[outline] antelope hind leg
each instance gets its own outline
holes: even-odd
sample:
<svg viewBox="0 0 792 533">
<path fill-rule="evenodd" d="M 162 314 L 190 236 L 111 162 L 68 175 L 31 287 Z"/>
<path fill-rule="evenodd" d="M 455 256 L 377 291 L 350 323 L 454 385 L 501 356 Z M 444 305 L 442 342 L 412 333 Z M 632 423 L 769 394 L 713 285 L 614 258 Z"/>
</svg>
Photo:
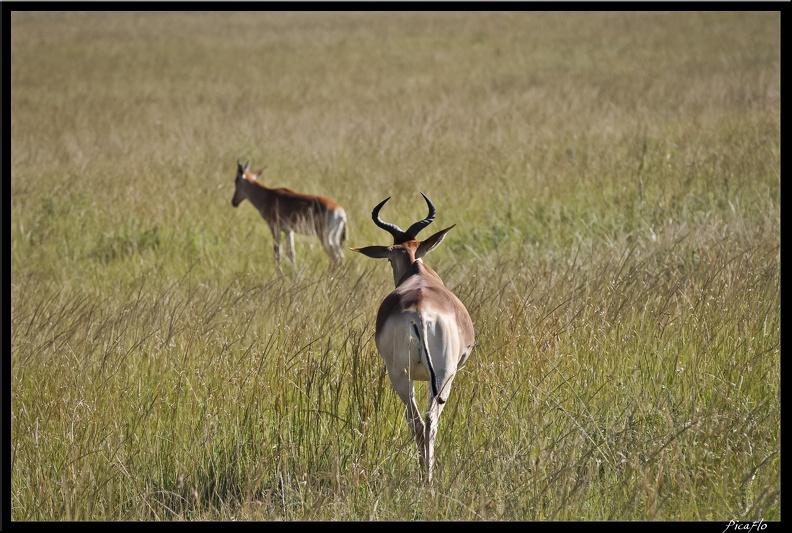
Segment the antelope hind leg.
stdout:
<svg viewBox="0 0 792 533">
<path fill-rule="evenodd" d="M 418 452 L 420 466 L 423 471 L 426 466 L 424 448 L 425 428 L 423 420 L 414 396 L 414 391 L 413 382 L 404 376 L 391 381 L 400 398 L 405 406 L 405 417 L 414 437 Z"/>
<path fill-rule="evenodd" d="M 451 374 L 445 381 L 437 396 L 432 396 L 432 390 L 429 386 L 429 408 L 427 413 L 425 426 L 424 445 L 425 462 L 427 473 L 427 481 L 431 481 L 432 477 L 434 462 L 434 446 L 439 424 L 439 419 L 450 393 L 455 374 Z"/>
</svg>

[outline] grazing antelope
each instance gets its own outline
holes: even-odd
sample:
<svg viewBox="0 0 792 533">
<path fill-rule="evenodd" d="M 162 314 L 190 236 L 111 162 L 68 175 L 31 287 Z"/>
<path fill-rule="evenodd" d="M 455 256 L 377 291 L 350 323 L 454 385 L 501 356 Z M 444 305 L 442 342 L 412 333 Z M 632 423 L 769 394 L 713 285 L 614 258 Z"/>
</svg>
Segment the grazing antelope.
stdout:
<svg viewBox="0 0 792 533">
<path fill-rule="evenodd" d="M 390 196 L 373 208 L 372 217 L 376 225 L 390 233 L 394 240 L 393 246 L 370 246 L 350 249 L 373 258 L 388 258 L 393 271 L 395 290 L 385 297 L 379 308 L 376 320 L 375 342 L 378 350 L 385 363 L 391 383 L 406 407 L 405 415 L 418 447 L 420 465 L 428 483 L 432 478 L 435 440 L 439 418 L 450 393 L 451 386 L 457 371 L 467 360 L 475 343 L 473 323 L 464 305 L 445 285 L 437 273 L 423 263 L 421 258 L 440 244 L 453 225 L 434 234 L 423 241 L 416 240 L 417 233 L 432 222 L 437 211 L 429 199 L 422 193 L 430 211 L 426 218 L 413 224 L 404 232 L 396 225 L 380 220 L 379 212 Z M 424 423 L 416 405 L 413 380 L 428 381 L 428 409 Z"/>
<path fill-rule="evenodd" d="M 276 266 L 280 271 L 281 233 L 285 234 L 288 255 L 293 267 L 296 267 L 294 251 L 294 233 L 317 236 L 327 254 L 334 264 L 343 260 L 342 247 L 348 236 L 347 220 L 344 209 L 333 201 L 325 197 L 295 192 L 287 188 L 269 188 L 257 181 L 264 169 L 251 173 L 249 160 L 243 167 L 238 160 L 235 182 L 235 192 L 231 202 L 236 208 L 246 197 L 259 212 L 268 225 L 273 235 Z"/>
</svg>

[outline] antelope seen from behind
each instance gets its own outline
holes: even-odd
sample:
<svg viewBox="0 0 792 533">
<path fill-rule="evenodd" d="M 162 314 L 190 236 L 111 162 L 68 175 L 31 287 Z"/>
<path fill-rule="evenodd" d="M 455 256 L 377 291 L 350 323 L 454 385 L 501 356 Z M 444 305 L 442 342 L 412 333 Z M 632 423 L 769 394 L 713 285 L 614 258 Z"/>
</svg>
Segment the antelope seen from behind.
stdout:
<svg viewBox="0 0 792 533">
<path fill-rule="evenodd" d="M 287 251 L 292 266 L 296 268 L 294 249 L 294 233 L 317 236 L 327 254 L 334 264 L 343 260 L 342 248 L 348 237 L 347 219 L 344 209 L 338 204 L 326 197 L 295 192 L 287 188 L 270 188 L 257 181 L 264 169 L 251 173 L 249 160 L 243 167 L 238 160 L 235 181 L 235 191 L 231 204 L 236 207 L 247 198 L 265 220 L 274 237 L 274 251 L 277 268 L 280 272 L 281 234 L 285 234 Z"/>
<path fill-rule="evenodd" d="M 406 408 L 405 415 L 417 445 L 420 465 L 427 482 L 431 482 L 434 462 L 434 445 L 440 415 L 450 394 L 451 386 L 458 369 L 465 364 L 475 343 L 473 323 L 464 305 L 445 285 L 437 273 L 423 263 L 422 257 L 440 244 L 453 225 L 434 234 L 423 241 L 416 240 L 417 233 L 432 222 L 436 214 L 436 209 L 430 200 L 421 192 L 430 210 L 426 218 L 413 224 L 405 231 L 393 224 L 382 221 L 379 216 L 380 209 L 391 197 L 385 199 L 372 210 L 372 218 L 377 226 L 389 232 L 395 240 L 391 246 L 370 246 L 350 249 L 373 258 L 387 258 L 391 264 L 396 289 L 385 297 L 379 308 L 376 319 L 375 340 L 378 351 L 385 363 L 392 384 Z M 428 408 L 424 421 L 415 400 L 414 380 L 428 381 Z"/>
</svg>

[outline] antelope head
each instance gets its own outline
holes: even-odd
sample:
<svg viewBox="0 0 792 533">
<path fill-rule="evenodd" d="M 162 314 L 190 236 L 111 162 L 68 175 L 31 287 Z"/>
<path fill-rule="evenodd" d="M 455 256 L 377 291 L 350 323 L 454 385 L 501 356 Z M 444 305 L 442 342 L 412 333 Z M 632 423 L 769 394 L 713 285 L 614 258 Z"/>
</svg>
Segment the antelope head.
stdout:
<svg viewBox="0 0 792 533">
<path fill-rule="evenodd" d="M 261 175 L 266 167 L 266 166 L 255 172 L 250 172 L 250 162 L 248 161 L 243 167 L 238 159 L 237 164 L 237 171 L 235 179 L 235 192 L 231 202 L 233 207 L 237 207 L 241 202 L 247 198 L 248 194 L 249 181 L 256 181 Z"/>
<path fill-rule="evenodd" d="M 394 241 L 392 246 L 370 246 L 350 249 L 373 258 L 386 258 L 390 262 L 393 272 L 395 286 L 399 285 L 401 280 L 410 272 L 413 263 L 422 261 L 422 257 L 439 245 L 454 225 L 441 230 L 421 242 L 416 239 L 417 234 L 434 220 L 436 213 L 436 208 L 425 194 L 421 193 L 426 202 L 429 209 L 427 217 L 413 224 L 405 231 L 394 224 L 382 220 L 379 215 L 381 209 L 390 197 L 379 203 L 372 211 L 372 219 L 376 225 L 391 234 Z M 437 275 L 434 271 L 427 267 L 431 274 Z"/>
</svg>

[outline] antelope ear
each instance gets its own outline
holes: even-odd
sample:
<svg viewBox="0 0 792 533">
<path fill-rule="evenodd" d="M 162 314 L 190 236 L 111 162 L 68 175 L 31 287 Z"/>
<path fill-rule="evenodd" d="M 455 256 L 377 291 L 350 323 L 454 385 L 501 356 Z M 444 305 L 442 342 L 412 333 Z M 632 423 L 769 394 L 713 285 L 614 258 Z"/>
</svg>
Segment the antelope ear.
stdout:
<svg viewBox="0 0 792 533">
<path fill-rule="evenodd" d="M 247 161 L 244 167 L 244 171 L 249 171 L 250 167 L 250 163 L 251 162 Z"/>
<path fill-rule="evenodd" d="M 391 247 L 375 245 L 371 246 L 356 248 L 350 248 L 350 250 L 361 253 L 369 257 L 374 258 L 389 258 L 391 254 Z"/>
<path fill-rule="evenodd" d="M 425 255 L 432 250 L 442 242 L 446 234 L 456 225 L 453 225 L 432 235 L 420 243 L 415 253 L 415 258 L 417 259 Z"/>
<path fill-rule="evenodd" d="M 261 176 L 264 171 L 267 167 L 266 164 L 265 166 L 261 168 L 261 169 L 254 173 L 254 178 L 256 178 L 256 179 Z"/>
</svg>

